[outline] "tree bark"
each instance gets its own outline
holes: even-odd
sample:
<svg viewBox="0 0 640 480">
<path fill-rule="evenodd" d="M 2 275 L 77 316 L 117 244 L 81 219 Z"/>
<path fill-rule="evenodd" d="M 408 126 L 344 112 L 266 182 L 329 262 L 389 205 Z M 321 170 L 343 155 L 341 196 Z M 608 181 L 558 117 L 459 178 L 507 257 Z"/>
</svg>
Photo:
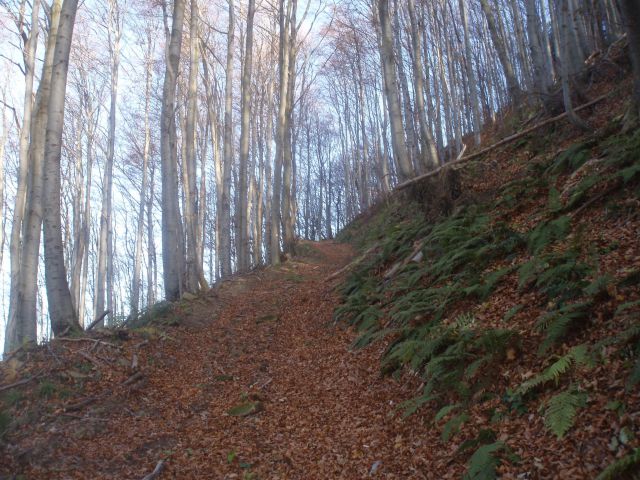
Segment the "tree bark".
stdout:
<svg viewBox="0 0 640 480">
<path fill-rule="evenodd" d="M 239 170 L 238 208 L 236 214 L 239 236 L 236 240 L 236 245 L 238 261 L 238 271 L 243 272 L 249 271 L 250 263 L 249 238 L 248 193 L 248 174 L 250 131 L 252 66 L 253 60 L 253 26 L 255 11 L 255 0 L 249 0 L 247 15 L 245 50 L 241 83 L 241 124 Z"/>
<path fill-rule="evenodd" d="M 111 312 L 107 319 L 110 323 L 113 317 L 112 292 L 113 273 L 112 268 L 112 248 L 110 231 L 112 227 L 112 210 L 113 166 L 115 154 L 115 144 L 119 69 L 120 57 L 121 23 L 118 0 L 109 0 L 108 13 L 108 31 L 111 75 L 110 84 L 110 102 L 108 126 L 108 142 L 102 186 L 102 200 L 98 249 L 98 263 L 95 288 L 95 305 L 94 312 L 97 316 L 106 310 Z M 104 318 L 97 326 L 104 326 Z M 107 305 L 105 309 L 105 296 Z"/>
<path fill-rule="evenodd" d="M 134 268 L 131 289 L 131 303 L 130 308 L 132 317 L 136 316 L 139 310 L 140 298 L 142 255 L 146 202 L 148 186 L 148 174 L 151 138 L 150 123 L 150 111 L 151 93 L 153 70 L 153 42 L 151 36 L 151 31 L 147 29 L 147 50 L 145 58 L 145 96 L 144 119 L 144 134 L 145 134 L 142 159 L 142 180 L 139 201 L 134 258 Z"/>
<path fill-rule="evenodd" d="M 197 0 L 191 0 L 190 37 L 190 66 L 188 82 L 188 92 L 185 136 L 184 140 L 186 156 L 183 160 L 183 186 L 185 194 L 184 204 L 185 226 L 187 239 L 186 280 L 186 290 L 192 292 L 200 289 L 208 289 L 208 284 L 204 275 L 202 254 L 199 247 L 200 243 L 201 229 L 199 220 L 198 197 L 196 182 L 197 178 L 196 137 L 197 109 L 197 94 L 198 74 L 200 59 L 198 31 L 199 15 Z"/>
<path fill-rule="evenodd" d="M 220 216 L 221 230 L 220 246 L 221 272 L 223 278 L 230 276 L 232 272 L 231 259 L 231 170 L 233 159 L 233 72 L 234 46 L 235 18 L 234 0 L 228 0 L 228 22 L 226 68 L 224 122 L 223 169 L 222 199 L 221 210 L 218 214 Z"/>
<path fill-rule="evenodd" d="M 174 301 L 180 298 L 183 291 L 184 260 L 181 245 L 181 234 L 182 228 L 179 207 L 175 113 L 175 106 L 176 86 L 181 52 L 185 5 L 184 0 L 174 0 L 173 19 L 167 53 L 166 66 L 163 90 L 161 117 L 161 164 L 162 186 L 162 231 L 163 271 L 165 296 L 168 301 Z"/>
<path fill-rule="evenodd" d="M 279 0 L 279 59 L 278 63 L 279 77 L 279 101 L 277 117 L 275 142 L 276 148 L 274 164 L 274 177 L 271 214 L 271 265 L 280 265 L 280 235 L 282 186 L 283 182 L 283 164 L 285 144 L 285 137 L 288 91 L 289 83 L 288 79 L 290 58 L 289 53 L 289 16 L 290 0 Z"/>
<path fill-rule="evenodd" d="M 59 25 L 53 60 L 50 101 L 48 107 L 48 113 L 45 144 L 44 189 L 44 230 L 45 274 L 49 311 L 53 333 L 57 336 L 80 329 L 72 301 L 68 284 L 64 260 L 64 250 L 62 239 L 60 204 L 61 199 L 60 176 L 62 136 L 67 78 L 69 59 L 78 0 L 64 0 L 61 9 Z"/>
<path fill-rule="evenodd" d="M 494 15 L 488 0 L 480 0 L 481 5 L 486 19 L 490 35 L 504 73 L 509 94 L 514 105 L 517 105 L 521 96 L 521 92 L 512 62 L 508 54 L 504 39 L 499 34 L 497 23 Z"/>
<path fill-rule="evenodd" d="M 35 0 L 32 5 L 31 20 L 31 29 L 27 34 L 24 30 L 24 20 L 18 26 L 20 35 L 24 42 L 23 53 L 25 84 L 23 102 L 23 117 L 19 135 L 19 152 L 17 178 L 17 185 L 10 237 L 9 249 L 10 253 L 10 301 L 8 318 L 5 337 L 5 353 L 18 347 L 24 342 L 35 342 L 37 338 L 37 324 L 31 317 L 27 318 L 18 315 L 19 303 L 23 302 L 23 293 L 20 289 L 21 273 L 21 258 L 23 250 L 23 239 L 24 219 L 27 200 L 30 171 L 30 135 L 32 127 L 33 104 L 33 96 L 36 56 L 39 32 L 39 20 L 40 0 Z"/>
<path fill-rule="evenodd" d="M 405 137 L 399 98 L 395 58 L 393 47 L 393 35 L 389 13 L 389 0 L 378 0 L 378 17 L 380 24 L 380 43 L 384 82 L 384 87 L 390 118 L 393 151 L 401 180 L 404 181 L 415 175 L 409 157 Z"/>
<path fill-rule="evenodd" d="M 640 0 L 619 0 L 620 8 L 622 12 L 624 24 L 625 24 L 629 41 L 629 53 L 631 60 L 634 78 L 632 99 L 632 103 L 627 114 L 627 128 L 638 123 L 640 118 Z"/>
</svg>

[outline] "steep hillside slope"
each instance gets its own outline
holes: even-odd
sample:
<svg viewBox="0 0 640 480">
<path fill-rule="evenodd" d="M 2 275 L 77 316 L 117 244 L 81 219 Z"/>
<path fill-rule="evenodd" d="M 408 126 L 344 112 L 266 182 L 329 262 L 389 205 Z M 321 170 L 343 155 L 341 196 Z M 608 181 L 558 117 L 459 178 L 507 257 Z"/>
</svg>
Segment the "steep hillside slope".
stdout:
<svg viewBox="0 0 640 480">
<path fill-rule="evenodd" d="M 621 134 L 616 115 L 622 111 L 617 98 L 589 112 L 594 131 L 585 135 L 561 124 L 543 129 L 448 172 L 415 184 L 364 215 L 341 234 L 364 254 L 348 267 L 349 275 L 340 288 L 344 301 L 335 311 L 335 318 L 353 324 L 360 334 L 355 346 L 383 348 L 381 371 L 403 378 L 414 375 L 421 380 L 419 391 L 398 410 L 398 414 L 441 433 L 441 445 L 431 469 L 468 478 L 635 478 L 640 468 L 640 212 L 640 131 Z"/>
</svg>

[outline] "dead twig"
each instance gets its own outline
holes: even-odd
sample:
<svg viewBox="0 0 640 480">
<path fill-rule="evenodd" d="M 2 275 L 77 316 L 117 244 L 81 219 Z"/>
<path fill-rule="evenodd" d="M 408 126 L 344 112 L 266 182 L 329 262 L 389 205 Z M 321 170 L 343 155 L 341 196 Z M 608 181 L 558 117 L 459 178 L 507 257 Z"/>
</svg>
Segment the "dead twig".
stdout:
<svg viewBox="0 0 640 480">
<path fill-rule="evenodd" d="M 140 380 L 145 376 L 142 372 L 137 372 L 131 376 L 121 384 L 124 386 L 127 386 L 132 384 Z"/>
<path fill-rule="evenodd" d="M 1 392 L 14 388 L 18 386 L 24 385 L 36 379 L 41 375 L 39 374 L 38 374 L 31 377 L 6 385 L 0 387 L 0 392 Z"/>
<path fill-rule="evenodd" d="M 77 353 L 81 356 L 86 359 L 94 365 L 99 368 L 102 368 L 104 365 L 95 358 L 83 351 L 78 351 Z"/>
<path fill-rule="evenodd" d="M 165 460 L 160 460 L 157 464 L 153 471 L 149 474 L 145 476 L 142 480 L 153 480 L 159 477 L 159 476 L 164 468 L 165 462 Z"/>
<path fill-rule="evenodd" d="M 90 404 L 100 399 L 105 397 L 105 395 L 103 395 L 99 396 L 89 397 L 81 401 L 74 404 L 69 405 L 63 408 L 64 411 L 67 412 L 79 410 L 85 406 Z"/>
<path fill-rule="evenodd" d="M 122 349 L 122 347 L 109 342 L 97 339 L 86 337 L 82 337 L 78 338 L 58 338 L 54 341 L 69 342 L 93 342 L 96 344 L 107 346 L 117 349 Z"/>
</svg>

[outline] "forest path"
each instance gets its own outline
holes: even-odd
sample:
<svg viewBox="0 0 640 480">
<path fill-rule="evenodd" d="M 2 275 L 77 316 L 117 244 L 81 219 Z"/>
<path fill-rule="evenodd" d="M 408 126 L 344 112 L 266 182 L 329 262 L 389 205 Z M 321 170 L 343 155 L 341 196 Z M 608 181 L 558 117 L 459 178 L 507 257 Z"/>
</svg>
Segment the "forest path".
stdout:
<svg viewBox="0 0 640 480">
<path fill-rule="evenodd" d="M 142 380 L 127 386 L 107 389 L 108 395 L 76 411 L 59 426 L 43 427 L 39 436 L 42 447 L 27 447 L 31 467 L 26 478 L 82 478 L 139 479 L 152 471 L 160 459 L 167 459 L 159 479 L 274 479 L 445 478 L 441 472 L 429 470 L 429 453 L 438 447 L 438 435 L 417 415 L 405 420 L 394 414 L 398 402 L 416 395 L 419 384 L 414 376 L 398 381 L 380 376 L 380 361 L 383 345 L 353 352 L 350 348 L 356 333 L 333 323 L 332 314 L 339 297 L 328 278 L 354 257 L 350 247 L 333 242 L 301 243 L 301 255 L 275 268 L 269 268 L 234 278 L 197 297 L 178 304 L 175 312 L 182 325 L 165 331 L 148 328 L 154 339 L 136 348 Z M 248 410 L 235 416 L 229 411 L 240 406 Z"/>
</svg>

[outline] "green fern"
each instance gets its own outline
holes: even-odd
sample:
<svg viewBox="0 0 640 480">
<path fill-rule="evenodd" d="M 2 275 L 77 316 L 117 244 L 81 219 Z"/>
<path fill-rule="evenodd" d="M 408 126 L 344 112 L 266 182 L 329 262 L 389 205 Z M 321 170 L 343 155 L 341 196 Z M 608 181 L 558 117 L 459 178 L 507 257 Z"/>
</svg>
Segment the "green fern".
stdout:
<svg viewBox="0 0 640 480">
<path fill-rule="evenodd" d="M 616 460 L 597 476 L 595 480 L 640 480 L 640 448 L 636 448 L 630 453 L 621 458 Z"/>
<path fill-rule="evenodd" d="M 591 302 L 583 302 L 579 303 L 566 305 L 541 316 L 536 323 L 536 328 L 545 333 L 545 338 L 539 348 L 539 353 L 542 355 L 546 353 L 550 347 L 564 339 L 577 323 L 588 318 L 592 304 Z"/>
<path fill-rule="evenodd" d="M 547 170 L 548 173 L 558 174 L 559 173 L 569 173 L 575 171 L 589 159 L 590 153 L 590 148 L 593 146 L 592 143 L 578 143 L 573 145 L 558 155 L 552 164 Z"/>
<path fill-rule="evenodd" d="M 587 397 L 586 393 L 578 390 L 574 387 L 571 387 L 566 390 L 554 396 L 548 400 L 544 417 L 546 427 L 554 433 L 559 439 L 564 437 L 565 435 L 574 424 L 578 409 L 583 408 L 586 404 Z"/>
<path fill-rule="evenodd" d="M 537 388 L 553 381 L 557 385 L 561 377 L 570 370 L 573 366 L 590 366 L 592 361 L 588 348 L 583 344 L 573 348 L 565 355 L 557 360 L 540 374 L 526 381 L 516 390 L 518 394 L 525 395 Z"/>
<path fill-rule="evenodd" d="M 467 422 L 470 418 L 467 412 L 462 413 L 454 416 L 449 420 L 445 424 L 442 432 L 441 437 L 444 442 L 448 442 L 453 436 L 459 432 L 463 424 Z"/>
<path fill-rule="evenodd" d="M 529 250 L 534 254 L 538 253 L 554 242 L 566 238 L 567 235 L 571 226 L 571 218 L 567 216 L 562 216 L 557 219 L 539 224 L 536 228 L 529 233 L 527 242 Z"/>
<path fill-rule="evenodd" d="M 434 418 L 434 422 L 438 422 L 448 415 L 448 414 L 457 409 L 460 408 L 461 404 L 458 403 L 454 404 L 447 405 L 441 408 L 436 414 Z"/>
<path fill-rule="evenodd" d="M 467 471 L 463 478 L 466 480 L 493 480 L 497 478 L 496 471 L 502 460 L 496 455 L 507 448 L 503 442 L 495 442 L 490 444 L 479 447 L 474 453 L 470 459 Z"/>
</svg>

